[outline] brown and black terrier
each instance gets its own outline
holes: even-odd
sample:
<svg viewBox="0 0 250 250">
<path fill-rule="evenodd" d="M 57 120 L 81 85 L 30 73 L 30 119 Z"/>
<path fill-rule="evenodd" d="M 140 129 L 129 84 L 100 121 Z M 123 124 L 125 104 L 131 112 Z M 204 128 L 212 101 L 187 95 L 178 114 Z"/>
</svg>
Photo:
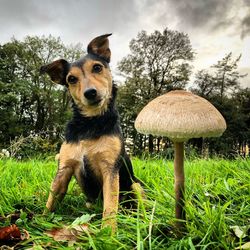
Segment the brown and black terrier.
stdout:
<svg viewBox="0 0 250 250">
<path fill-rule="evenodd" d="M 65 140 L 60 149 L 58 170 L 55 178 L 52 184 L 48 200 L 46 206 L 49 211 L 53 211 L 57 201 L 61 201 L 65 195 L 72 176 L 74 175 L 78 183 L 90 201 L 95 200 L 101 192 L 103 195 L 103 225 L 111 226 L 113 233 L 116 227 L 116 216 L 118 208 L 119 194 L 120 191 L 134 191 L 144 193 L 133 172 L 131 161 L 125 151 L 124 143 L 119 122 L 119 116 L 115 106 L 115 102 L 117 89 L 113 83 L 109 65 L 111 55 L 108 38 L 111 34 L 107 34 L 95 38 L 89 44 L 87 48 L 87 55 L 72 63 L 70 63 L 63 59 L 55 61 L 50 64 L 41 67 L 41 73 L 47 73 L 53 82 L 63 85 L 67 87 L 72 98 L 73 116 L 71 121 L 67 124 Z"/>
</svg>

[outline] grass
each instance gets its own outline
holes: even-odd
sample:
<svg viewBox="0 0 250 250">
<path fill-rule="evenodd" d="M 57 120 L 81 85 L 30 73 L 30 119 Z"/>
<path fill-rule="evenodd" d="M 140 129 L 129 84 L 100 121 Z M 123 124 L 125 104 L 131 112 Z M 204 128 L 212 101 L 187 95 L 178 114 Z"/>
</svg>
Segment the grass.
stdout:
<svg viewBox="0 0 250 250">
<path fill-rule="evenodd" d="M 136 175 L 144 182 L 148 201 L 144 203 L 139 203 L 138 208 L 132 211 L 120 206 L 118 217 L 118 231 L 113 237 L 107 228 L 101 230 L 101 221 L 102 205 L 100 200 L 91 209 L 85 208 L 85 197 L 81 192 L 75 181 L 71 182 L 68 193 L 63 201 L 58 207 L 55 214 L 42 215 L 52 179 L 56 171 L 56 163 L 51 160 L 31 160 L 24 162 L 18 162 L 14 160 L 0 160 L 0 216 L 6 216 L 18 210 L 22 211 L 22 218 L 17 221 L 18 226 L 27 230 L 30 234 L 30 238 L 18 245 L 17 249 L 108 249 L 112 250 L 117 249 L 201 249 L 234 249 L 250 241 L 249 230 L 248 235 L 243 238 L 238 238 L 229 226 L 238 226 L 242 227 L 250 225 L 250 160 L 239 159 L 235 160 L 211 159 L 206 160 L 198 159 L 185 162 L 186 188 L 187 234 L 180 239 L 176 238 L 172 232 L 174 221 L 174 211 L 173 162 L 162 159 L 143 159 L 133 158 L 133 164 Z M 96 214 L 89 223 L 90 233 L 81 235 L 81 241 L 76 243 L 72 246 L 68 246 L 68 242 L 57 242 L 45 234 L 47 230 L 64 225 L 70 225 L 76 218 L 85 214 Z M 0 227 L 11 224 L 10 219 L 0 220 Z M 33 214 L 33 218 L 27 218 L 29 213 Z"/>
</svg>

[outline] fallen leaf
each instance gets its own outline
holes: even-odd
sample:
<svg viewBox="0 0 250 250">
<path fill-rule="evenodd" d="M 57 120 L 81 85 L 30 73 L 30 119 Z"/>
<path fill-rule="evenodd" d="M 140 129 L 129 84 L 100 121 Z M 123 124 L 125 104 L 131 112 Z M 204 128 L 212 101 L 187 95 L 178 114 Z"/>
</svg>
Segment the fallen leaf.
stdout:
<svg viewBox="0 0 250 250">
<path fill-rule="evenodd" d="M 247 232 L 249 228 L 249 226 L 240 226 L 242 227 L 238 226 L 229 226 L 231 227 L 229 228 L 233 230 L 235 235 L 239 238 L 245 238 L 247 236 Z"/>
<path fill-rule="evenodd" d="M 90 214 L 86 214 L 82 215 L 83 216 L 77 218 L 72 222 L 71 226 L 74 227 L 78 225 L 82 225 L 85 224 L 91 220 L 95 215 L 96 214 L 88 215 Z"/>
<path fill-rule="evenodd" d="M 30 238 L 29 233 L 24 228 L 21 233 L 18 227 L 14 224 L 12 225 L 0 228 L 0 246 L 1 244 L 0 250 L 2 250 L 15 249 L 15 247 L 11 247 L 17 245 L 22 241 L 23 241 Z"/>
<path fill-rule="evenodd" d="M 240 246 L 234 249 L 237 250 L 249 250 L 250 248 L 250 242 L 249 242 L 245 243 L 245 244 Z"/>
<path fill-rule="evenodd" d="M 27 230 L 23 229 L 22 228 L 23 233 L 21 235 L 21 240 L 26 240 L 30 238 L 29 232 Z"/>
<path fill-rule="evenodd" d="M 14 224 L 12 225 L 0 228 L 0 240 L 3 241 L 20 240 L 21 238 L 21 233 L 18 227 Z"/>
<path fill-rule="evenodd" d="M 51 237 L 56 241 L 68 241 L 72 243 L 77 241 L 79 236 L 84 232 L 86 232 L 88 231 L 88 227 L 86 224 L 82 224 L 84 225 L 81 225 L 59 228 L 46 231 L 45 234 Z"/>
<path fill-rule="evenodd" d="M 72 224 L 68 226 L 64 226 L 61 228 L 56 228 L 46 231 L 45 234 L 51 237 L 56 241 L 66 241 L 70 242 L 67 244 L 72 245 L 78 240 L 78 239 L 80 235 L 84 232 L 88 233 L 89 229 L 87 224 L 86 223 L 90 221 L 95 215 L 95 214 L 92 215 L 86 214 L 80 217 L 76 218 L 72 223 Z"/>
</svg>

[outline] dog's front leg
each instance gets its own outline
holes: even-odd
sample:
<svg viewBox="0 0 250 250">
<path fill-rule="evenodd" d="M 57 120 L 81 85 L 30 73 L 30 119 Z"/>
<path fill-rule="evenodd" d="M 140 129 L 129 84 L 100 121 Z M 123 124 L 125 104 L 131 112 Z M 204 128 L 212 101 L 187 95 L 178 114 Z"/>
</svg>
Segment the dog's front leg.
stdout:
<svg viewBox="0 0 250 250">
<path fill-rule="evenodd" d="M 70 180 L 76 169 L 78 169 L 81 164 L 82 154 L 81 150 L 81 146 L 78 144 L 71 144 L 63 143 L 61 149 L 60 148 L 59 160 L 59 164 L 56 176 L 53 181 L 52 183 L 50 192 L 48 200 L 46 204 L 46 208 L 50 211 L 52 211 L 55 209 L 56 203 L 61 201 L 64 197 L 67 191 Z"/>
<path fill-rule="evenodd" d="M 50 211 L 52 211 L 55 209 L 56 203 L 60 202 L 64 197 L 67 191 L 69 183 L 73 174 L 73 168 L 70 166 L 61 166 L 59 165 L 57 173 L 52 183 L 51 188 L 49 195 L 48 200 L 46 204 L 46 208 Z"/>
<path fill-rule="evenodd" d="M 109 172 L 105 174 L 104 173 L 103 180 L 103 227 L 108 226 L 110 226 L 112 230 L 112 233 L 114 233 L 117 227 L 116 217 L 118 209 L 119 195 L 119 172 L 115 172 L 115 174 L 113 169 Z"/>
</svg>

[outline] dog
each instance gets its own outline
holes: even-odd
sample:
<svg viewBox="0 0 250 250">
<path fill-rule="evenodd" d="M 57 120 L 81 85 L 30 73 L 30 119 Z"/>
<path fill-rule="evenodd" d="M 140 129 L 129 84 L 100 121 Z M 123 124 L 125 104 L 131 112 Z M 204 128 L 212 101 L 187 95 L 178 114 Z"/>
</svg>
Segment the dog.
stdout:
<svg viewBox="0 0 250 250">
<path fill-rule="evenodd" d="M 118 209 L 119 197 L 120 191 L 125 191 L 140 192 L 143 196 L 143 190 L 137 178 L 135 177 L 130 159 L 126 153 L 122 133 L 119 122 L 119 115 L 115 106 L 115 101 L 117 93 L 117 87 L 113 82 L 111 72 L 109 66 L 111 54 L 108 37 L 112 34 L 106 34 L 95 38 L 87 45 L 87 54 L 75 62 L 71 63 L 63 59 L 57 60 L 47 65 L 42 66 L 40 70 L 41 74 L 47 73 L 53 82 L 66 86 L 72 98 L 73 117 L 66 126 L 65 141 L 60 148 L 58 169 L 55 177 L 51 185 L 51 188 L 46 206 L 47 210 L 53 211 L 57 202 L 63 199 L 67 191 L 68 185 L 72 176 L 75 176 L 76 180 L 87 197 L 88 201 L 94 201 L 102 192 L 103 198 L 103 221 L 102 226 L 110 226 L 113 233 L 117 227 L 116 216 Z"/>
</svg>

